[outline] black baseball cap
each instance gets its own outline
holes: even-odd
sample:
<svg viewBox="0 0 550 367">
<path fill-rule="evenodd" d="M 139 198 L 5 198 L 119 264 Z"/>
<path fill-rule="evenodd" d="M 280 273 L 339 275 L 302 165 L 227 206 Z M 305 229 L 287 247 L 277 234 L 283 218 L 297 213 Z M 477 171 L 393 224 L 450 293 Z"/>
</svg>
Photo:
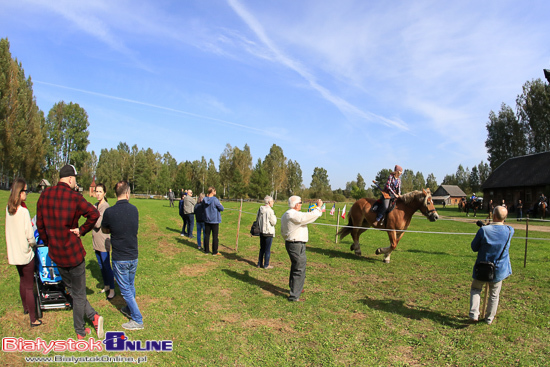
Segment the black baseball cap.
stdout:
<svg viewBox="0 0 550 367">
<path fill-rule="evenodd" d="M 73 176 L 77 177 L 79 175 L 76 170 L 76 168 L 72 165 L 66 165 L 60 169 L 60 178 L 68 177 Z"/>
</svg>

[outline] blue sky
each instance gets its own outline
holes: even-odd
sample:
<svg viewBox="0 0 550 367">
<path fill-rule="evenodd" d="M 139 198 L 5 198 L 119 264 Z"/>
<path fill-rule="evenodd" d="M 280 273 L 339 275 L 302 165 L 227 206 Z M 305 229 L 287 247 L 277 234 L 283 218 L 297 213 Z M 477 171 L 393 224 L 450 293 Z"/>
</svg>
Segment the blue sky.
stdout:
<svg viewBox="0 0 550 367">
<path fill-rule="evenodd" d="M 211 158 L 217 163 L 226 144 L 251 147 L 254 163 L 267 154 L 273 143 L 282 147 L 287 158 L 300 162 L 305 184 L 309 186 L 314 167 L 326 168 L 333 189 L 343 187 L 360 173 L 368 183 L 379 170 L 396 165 L 436 176 L 439 184 L 446 174 L 454 173 L 460 163 L 469 168 L 488 158 L 484 144 L 489 111 L 498 111 L 503 102 L 515 108 L 515 100 L 525 81 L 544 77 L 542 69 L 550 67 L 550 1 L 366 1 L 362 0 L 316 1 L 187 0 L 183 1 L 76 1 L 0 0 L 0 37 L 9 37 L 12 55 L 22 62 L 27 76 L 31 75 L 38 104 L 46 114 L 60 100 L 77 103 L 89 113 L 90 151 L 116 147 L 120 141 L 172 155 L 179 161 Z"/>
</svg>

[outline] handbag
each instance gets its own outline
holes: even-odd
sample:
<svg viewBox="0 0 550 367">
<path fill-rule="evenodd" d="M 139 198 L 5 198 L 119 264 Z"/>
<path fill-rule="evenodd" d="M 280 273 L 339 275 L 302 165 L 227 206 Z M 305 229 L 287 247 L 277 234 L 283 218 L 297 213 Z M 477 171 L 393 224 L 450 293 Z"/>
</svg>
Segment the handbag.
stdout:
<svg viewBox="0 0 550 367">
<path fill-rule="evenodd" d="M 492 282 L 495 278 L 495 265 L 493 262 L 485 261 L 479 261 L 474 266 L 474 277 L 476 280 L 483 281 Z M 507 241 L 499 257 L 496 261 L 497 263 L 501 259 L 510 239 L 511 233 L 511 229 L 509 235 L 509 236 Z"/>
<path fill-rule="evenodd" d="M 258 219 L 259 211 L 258 209 L 258 213 L 256 219 L 253 223 L 250 230 L 250 234 L 253 236 L 260 236 L 260 229 Z"/>
<path fill-rule="evenodd" d="M 494 263 L 490 262 L 488 262 L 482 261 L 484 262 L 479 262 L 475 264 L 474 269 L 474 276 L 476 280 L 483 281 L 487 281 L 492 282 L 494 278 L 495 274 L 495 267 Z"/>
</svg>

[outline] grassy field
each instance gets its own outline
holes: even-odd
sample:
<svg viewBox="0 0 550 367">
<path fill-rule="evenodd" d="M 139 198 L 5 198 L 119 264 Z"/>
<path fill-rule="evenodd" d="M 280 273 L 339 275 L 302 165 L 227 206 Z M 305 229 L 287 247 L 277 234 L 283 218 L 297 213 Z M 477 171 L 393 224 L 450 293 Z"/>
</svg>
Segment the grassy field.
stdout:
<svg viewBox="0 0 550 367">
<path fill-rule="evenodd" d="M 375 248 L 388 245 L 387 234 L 372 230 L 362 235 L 363 257 L 356 257 L 349 249 L 351 237 L 335 244 L 335 228 L 318 224 L 336 224 L 336 219 L 328 214 L 310 227 L 310 239 L 307 249 L 308 263 L 304 297 L 306 302 L 292 303 L 287 301 L 290 262 L 280 235 L 274 238 L 271 263 L 275 268 L 267 271 L 256 267 L 260 239 L 250 237 L 248 232 L 259 204 L 244 203 L 238 247 L 235 252 L 239 203 L 223 202 L 226 209 L 220 229 L 220 257 L 207 256 L 196 249 L 196 241 L 180 238 L 181 222 L 176 209 L 168 207 L 168 201 L 133 199 L 140 212 L 139 265 L 136 279 L 137 299 L 144 317 L 145 330 L 126 332 L 132 340 L 173 340 L 174 352 L 62 353 L 63 356 L 93 356 L 97 355 L 147 357 L 147 364 L 157 366 L 468 366 L 541 366 L 549 364 L 550 346 L 550 308 L 548 300 L 550 281 L 550 241 L 538 240 L 530 241 L 526 269 L 523 265 L 525 246 L 525 230 L 516 230 L 511 249 L 513 275 L 504 282 L 498 314 L 493 325 L 468 325 L 469 291 L 475 254 L 470 250 L 470 243 L 478 227 L 472 221 L 464 222 L 445 220 L 432 223 L 420 216 L 414 218 L 409 229 L 415 231 L 471 233 L 464 235 L 406 233 L 389 264 L 382 264 L 382 257 L 374 255 Z M 27 339 L 62 340 L 75 337 L 70 310 L 45 311 L 42 327 L 30 329 L 27 315 L 23 315 L 18 289 L 19 283 L 16 268 L 7 264 L 5 253 L 5 238 L 2 234 L 0 242 L 1 268 L 0 330 L 2 337 L 12 336 Z M 101 275 L 91 246 L 91 235 L 82 238 L 87 250 L 87 278 L 88 298 L 93 307 L 105 317 L 106 330 L 122 330 L 120 326 L 126 320 L 118 310 L 124 303 L 119 295 L 110 303 L 99 292 L 102 286 Z M 25 356 L 40 356 L 36 353 L 2 353 L 1 363 L 8 365 L 23 365 Z M 454 208 L 438 209 L 444 216 L 465 217 Z M 28 200 L 31 216 L 35 214 L 37 194 L 30 194 Z M 550 238 L 550 233 L 530 230 L 529 237 Z M 276 203 L 275 212 L 279 218 L 286 209 L 285 203 Z M 0 202 L 6 203 L 8 192 L 1 191 Z M 1 211 L 0 226 L 3 232 L 5 211 Z"/>
</svg>

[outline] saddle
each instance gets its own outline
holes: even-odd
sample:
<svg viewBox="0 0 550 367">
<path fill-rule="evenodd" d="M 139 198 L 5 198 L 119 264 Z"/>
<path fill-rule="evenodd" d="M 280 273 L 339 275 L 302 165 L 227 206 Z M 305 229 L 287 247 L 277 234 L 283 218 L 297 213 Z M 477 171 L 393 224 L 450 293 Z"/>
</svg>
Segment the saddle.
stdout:
<svg viewBox="0 0 550 367">
<path fill-rule="evenodd" d="M 394 209 L 395 209 L 396 203 L 396 198 L 391 198 L 389 203 L 388 208 L 384 214 L 384 216 L 389 213 Z M 382 203 L 382 199 L 378 199 L 371 208 L 371 211 L 374 212 L 378 212 L 378 208 Z"/>
</svg>

